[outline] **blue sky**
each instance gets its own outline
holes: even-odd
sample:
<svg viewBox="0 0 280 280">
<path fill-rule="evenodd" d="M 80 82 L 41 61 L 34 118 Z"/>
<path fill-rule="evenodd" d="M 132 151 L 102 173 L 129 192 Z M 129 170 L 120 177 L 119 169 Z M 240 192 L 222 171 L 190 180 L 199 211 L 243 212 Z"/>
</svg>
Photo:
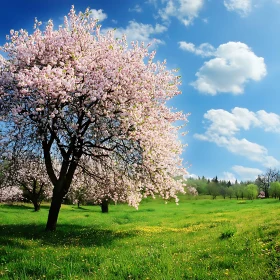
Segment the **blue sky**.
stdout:
<svg viewBox="0 0 280 280">
<path fill-rule="evenodd" d="M 212 178 L 217 175 L 219 179 L 234 180 L 246 180 L 253 179 L 268 168 L 280 168 L 280 99 L 279 95 L 280 61 L 280 38 L 279 34 L 280 18 L 280 0 L 274 0 L 113 0 L 109 1 L 89 0 L 52 0 L 38 1 L 30 0 L 26 1 L 5 1 L 0 4 L 0 45 L 4 44 L 6 36 L 10 29 L 25 29 L 32 31 L 35 16 L 43 23 L 52 18 L 56 26 L 62 23 L 63 16 L 68 13 L 73 3 L 77 11 L 84 11 L 87 7 L 91 8 L 94 16 L 98 18 L 104 31 L 116 27 L 116 36 L 126 33 L 128 40 L 138 40 L 147 43 L 155 39 L 156 59 L 160 60 L 167 59 L 168 68 L 179 68 L 182 76 L 181 95 L 172 100 L 171 105 L 186 113 L 190 113 L 187 136 L 182 140 L 189 145 L 183 153 L 186 167 L 191 174 Z"/>
</svg>

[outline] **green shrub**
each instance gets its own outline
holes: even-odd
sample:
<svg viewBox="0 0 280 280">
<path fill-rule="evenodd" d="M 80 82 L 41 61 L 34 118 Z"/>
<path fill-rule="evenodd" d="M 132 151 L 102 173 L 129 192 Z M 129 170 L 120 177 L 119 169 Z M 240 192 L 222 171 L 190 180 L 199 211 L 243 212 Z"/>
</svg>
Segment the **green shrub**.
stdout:
<svg viewBox="0 0 280 280">
<path fill-rule="evenodd" d="M 236 229 L 230 228 L 226 228 L 220 235 L 220 239 L 226 239 L 230 238 L 236 233 Z"/>
</svg>

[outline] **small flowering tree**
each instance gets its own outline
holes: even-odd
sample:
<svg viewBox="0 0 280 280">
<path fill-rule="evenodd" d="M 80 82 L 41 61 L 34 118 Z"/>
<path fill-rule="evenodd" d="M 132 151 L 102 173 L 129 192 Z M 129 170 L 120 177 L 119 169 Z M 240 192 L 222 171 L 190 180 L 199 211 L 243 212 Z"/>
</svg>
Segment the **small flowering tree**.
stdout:
<svg viewBox="0 0 280 280">
<path fill-rule="evenodd" d="M 10 162 L 6 160 L 5 155 L 3 151 L 3 147 L 0 147 L 0 202 L 10 202 L 21 201 L 23 198 L 23 193 L 21 189 L 8 183 L 10 166 L 11 166 Z"/>
<path fill-rule="evenodd" d="M 12 144 L 13 151 L 7 152 L 8 148 L 12 147 L 1 147 L 0 152 L 1 155 L 0 160 L 3 164 L 2 173 L 3 178 L 2 183 L 2 188 L 5 193 L 12 189 L 13 189 L 15 193 L 20 193 L 22 198 L 29 201 L 33 203 L 35 211 L 40 211 L 40 206 L 42 201 L 51 197 L 52 191 L 52 185 L 50 181 L 46 172 L 45 166 L 42 156 L 30 154 L 30 152 L 19 149 L 18 144 L 19 141 L 17 141 Z M 6 152 L 1 151 L 5 148 Z M 20 147 L 23 145 L 19 145 Z M 18 189 L 16 192 L 16 188 Z"/>
<path fill-rule="evenodd" d="M 23 190 L 23 197 L 29 201 L 33 203 L 35 211 L 39 211 L 41 203 L 43 200 L 51 198 L 52 194 L 52 185 L 50 181 L 46 172 L 44 163 L 41 158 L 35 158 L 30 157 L 21 162 L 17 162 L 18 167 L 14 171 L 14 177 L 12 181 Z"/>
<path fill-rule="evenodd" d="M 183 190 L 182 182 L 173 180 L 175 176 L 185 174 L 180 157 L 182 146 L 177 137 L 179 127 L 172 125 L 179 120 L 186 121 L 186 116 L 179 112 L 175 112 L 166 106 L 166 102 L 179 93 L 180 77 L 176 76 L 174 71 L 167 70 L 165 64 L 153 62 L 155 52 L 150 53 L 144 44 L 132 43 L 128 49 L 125 37 L 115 40 L 113 30 L 103 35 L 96 20 L 92 19 L 89 10 L 84 13 L 76 14 L 73 6 L 68 16 L 64 18 L 64 25 L 54 31 L 53 22 L 49 21 L 44 31 L 40 31 L 40 23 L 36 20 L 33 35 L 24 30 L 13 31 L 2 49 L 7 54 L 7 59 L 1 58 L 0 63 L 0 118 L 5 126 L 5 137 L 1 138 L 2 143 L 20 138 L 25 139 L 24 146 L 32 147 L 32 151 L 42 151 L 48 176 L 53 185 L 53 192 L 46 230 L 55 230 L 63 197 L 68 193 L 77 168 L 83 168 L 83 157 L 98 163 L 105 170 L 109 160 L 112 170 L 120 170 L 131 205 L 137 206 L 143 196 L 158 194 L 165 198 L 176 197 L 176 193 Z M 53 166 L 56 159 L 61 163 L 57 172 Z M 116 187 L 114 196 L 118 196 L 118 188 Z M 117 163 L 117 169 L 113 168 L 113 163 Z"/>
<path fill-rule="evenodd" d="M 261 199 L 265 198 L 265 192 L 264 191 L 260 191 L 258 197 L 259 198 L 263 198 Z"/>
<path fill-rule="evenodd" d="M 186 190 L 187 188 L 187 193 L 193 196 L 197 196 L 198 194 L 198 192 L 196 188 L 192 186 L 187 186 Z"/>
<path fill-rule="evenodd" d="M 1 187 L 0 190 L 0 202 L 15 202 L 22 201 L 23 197 L 23 193 L 21 189 L 16 186 L 12 186 L 8 187 Z"/>
<path fill-rule="evenodd" d="M 92 160 L 83 158 L 81 161 L 83 163 L 81 167 L 78 168 L 73 180 L 73 182 L 69 192 L 70 197 L 78 203 L 87 200 L 89 200 L 95 204 L 100 205 L 103 213 L 108 212 L 108 206 L 111 201 L 115 203 L 121 202 L 122 203 L 126 203 L 137 208 L 143 196 L 147 197 L 147 193 L 143 191 L 139 193 L 138 178 L 134 178 L 133 176 L 128 177 L 119 163 L 109 158 L 103 159 L 101 161 L 97 160 L 93 161 Z M 144 177 L 139 181 L 143 184 Z"/>
</svg>

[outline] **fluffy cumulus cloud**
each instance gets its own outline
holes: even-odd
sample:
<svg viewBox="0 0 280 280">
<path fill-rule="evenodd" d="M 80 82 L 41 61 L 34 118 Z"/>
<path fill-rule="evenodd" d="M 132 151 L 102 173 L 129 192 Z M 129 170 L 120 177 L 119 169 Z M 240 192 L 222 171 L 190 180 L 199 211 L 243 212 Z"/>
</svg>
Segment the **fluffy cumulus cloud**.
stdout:
<svg viewBox="0 0 280 280">
<path fill-rule="evenodd" d="M 252 8 L 252 4 L 251 0 L 224 0 L 224 4 L 227 10 L 229 11 L 233 11 L 238 13 L 242 16 L 246 16 L 250 12 Z"/>
<path fill-rule="evenodd" d="M 269 113 L 263 110 L 260 110 L 256 112 L 250 111 L 246 108 L 234 107 L 231 112 L 221 109 L 213 109 L 209 110 L 204 114 L 204 118 L 210 122 L 210 124 L 207 130 L 212 133 L 216 132 L 217 134 L 226 136 L 233 135 L 240 131 L 241 129 L 248 130 L 253 127 L 258 127 L 263 129 L 268 132 L 280 133 L 280 115 L 273 113 Z"/>
<path fill-rule="evenodd" d="M 175 17 L 179 20 L 186 26 L 190 25 L 196 17 L 198 17 L 199 13 L 203 6 L 204 2 L 204 0 L 163 0 L 164 4 L 163 8 L 159 10 L 159 15 L 162 19 L 163 21 L 168 22 L 170 21 L 170 18 Z"/>
<path fill-rule="evenodd" d="M 236 165 L 232 167 L 232 170 L 237 174 L 238 178 L 239 178 L 244 181 L 249 180 L 254 180 L 258 177 L 257 176 L 263 173 L 262 170 L 261 170 L 257 168 L 251 168 L 238 165 Z"/>
<path fill-rule="evenodd" d="M 193 44 L 184 42 L 179 42 L 179 47 L 184 50 L 203 56 L 215 56 L 208 61 L 206 61 L 196 74 L 197 80 L 191 83 L 198 91 L 206 94 L 215 95 L 218 93 L 225 93 L 242 94 L 244 91 L 244 87 L 247 82 L 251 80 L 255 81 L 259 81 L 267 75 L 266 66 L 263 57 L 258 57 L 246 44 L 239 42 L 230 42 L 220 45 L 215 51 L 214 47 L 207 43 L 203 44 L 196 48 Z"/>
<path fill-rule="evenodd" d="M 213 109 L 209 110 L 204 114 L 204 118 L 210 122 L 210 125 L 207 130 L 212 133 L 216 133 L 220 135 L 229 136 L 236 134 L 241 129 L 247 130 L 253 125 L 259 125 L 259 121 L 255 113 L 250 111 L 246 108 L 235 107 L 231 112 L 221 109 Z"/>
<path fill-rule="evenodd" d="M 250 111 L 245 108 L 240 108 L 236 107 L 229 112 L 222 109 L 215 110 L 213 109 L 204 114 L 204 118 L 207 122 L 208 125 L 204 134 L 195 134 L 194 138 L 204 141 L 212 142 L 220 146 L 225 148 L 232 153 L 242 156 L 252 161 L 261 163 L 263 166 L 268 168 L 273 167 L 280 167 L 280 161 L 269 155 L 267 149 L 263 146 L 247 140 L 246 138 L 238 139 L 235 135 L 241 130 L 248 130 L 253 127 L 259 127 L 266 131 L 271 132 L 280 133 L 280 116 L 273 113 L 268 113 L 262 110 L 255 112 Z"/>
<path fill-rule="evenodd" d="M 104 13 L 102 9 L 96 10 L 97 9 L 92 9 L 91 12 L 91 14 L 94 19 L 98 19 L 99 23 L 100 22 L 104 21 L 107 17 L 107 14 Z"/>
<path fill-rule="evenodd" d="M 128 43 L 132 41 L 137 41 L 146 43 L 146 44 L 151 42 L 154 41 L 157 43 L 163 43 L 163 41 L 156 38 L 157 35 L 167 31 L 167 27 L 160 24 L 156 24 L 155 26 L 150 25 L 152 24 L 147 24 L 139 23 L 135 21 L 129 21 L 128 27 L 124 28 L 117 28 L 115 31 L 115 37 L 120 38 L 125 34 L 127 38 Z M 106 28 L 108 29 L 103 29 L 103 32 L 105 32 L 112 29 L 113 28 Z"/>
</svg>

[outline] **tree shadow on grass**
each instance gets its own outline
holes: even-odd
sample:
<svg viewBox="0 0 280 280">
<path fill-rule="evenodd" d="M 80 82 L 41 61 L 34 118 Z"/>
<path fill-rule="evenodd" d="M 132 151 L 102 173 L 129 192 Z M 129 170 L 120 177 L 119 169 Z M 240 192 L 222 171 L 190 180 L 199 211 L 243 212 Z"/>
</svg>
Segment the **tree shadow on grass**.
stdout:
<svg viewBox="0 0 280 280">
<path fill-rule="evenodd" d="M 29 209 L 31 210 L 35 208 L 31 205 L 21 204 L 1 204 L 0 207 L 3 209 L 11 209 L 15 210 L 13 209 L 18 210 Z"/>
<path fill-rule="evenodd" d="M 31 203 L 29 204 L 1 204 L 0 207 L 0 211 L 5 209 L 9 210 L 9 212 L 13 211 L 24 210 L 30 210 L 31 212 L 34 211 L 34 207 Z M 51 207 L 48 205 L 40 205 L 40 209 L 47 209 L 47 210 Z"/>
<path fill-rule="evenodd" d="M 75 210 L 80 211 L 78 210 L 85 212 L 90 212 L 88 211 L 93 212 L 92 209 L 88 209 L 81 206 L 80 207 L 76 206 L 73 206 L 71 210 Z"/>
<path fill-rule="evenodd" d="M 103 246 L 110 246 L 110 244 L 116 240 L 132 237 L 138 234 L 136 230 L 128 231 L 116 231 L 103 229 L 95 227 L 64 224 L 59 224 L 57 230 L 54 232 L 45 232 L 45 225 L 28 224 L 26 225 L 0 225 L 0 246 L 18 246 L 18 240 L 21 239 L 32 241 L 32 240 L 40 242 L 40 246 L 78 246 L 82 247 Z"/>
</svg>

